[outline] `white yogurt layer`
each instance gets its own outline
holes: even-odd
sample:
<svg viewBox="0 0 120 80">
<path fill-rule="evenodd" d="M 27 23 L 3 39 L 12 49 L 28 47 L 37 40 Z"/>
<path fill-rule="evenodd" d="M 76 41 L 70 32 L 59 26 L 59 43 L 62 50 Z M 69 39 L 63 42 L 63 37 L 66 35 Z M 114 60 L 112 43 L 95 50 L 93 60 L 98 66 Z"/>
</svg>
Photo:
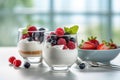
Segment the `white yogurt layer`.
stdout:
<svg viewBox="0 0 120 80">
<path fill-rule="evenodd" d="M 18 42 L 18 50 L 25 51 L 30 51 L 28 52 L 33 51 L 35 51 L 42 50 L 43 46 L 42 42 L 41 45 L 39 42 L 35 41 L 28 41 L 27 38 L 25 39 L 23 39 Z"/>
<path fill-rule="evenodd" d="M 75 62 L 77 59 L 78 50 L 76 49 L 71 50 L 69 49 L 65 49 L 67 50 L 60 49 L 57 47 L 58 48 L 45 46 L 44 48 L 44 52 L 43 57 L 46 62 L 46 64 L 47 62 L 49 66 L 71 66 L 74 62 L 75 64 Z"/>
</svg>

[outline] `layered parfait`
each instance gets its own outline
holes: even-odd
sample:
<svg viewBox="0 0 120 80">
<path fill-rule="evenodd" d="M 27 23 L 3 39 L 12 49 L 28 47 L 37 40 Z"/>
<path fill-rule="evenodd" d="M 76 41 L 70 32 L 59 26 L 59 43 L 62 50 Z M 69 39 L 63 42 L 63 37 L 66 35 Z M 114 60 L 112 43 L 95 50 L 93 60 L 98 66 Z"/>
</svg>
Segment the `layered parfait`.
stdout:
<svg viewBox="0 0 120 80">
<path fill-rule="evenodd" d="M 25 59 L 32 58 L 36 58 L 36 57 L 40 58 L 43 51 L 42 51 L 44 39 L 44 32 L 47 30 L 44 28 L 38 28 L 34 26 L 27 26 L 27 27 L 19 29 L 19 39 L 18 46 L 18 50 L 21 56 Z"/>
<path fill-rule="evenodd" d="M 62 68 L 67 69 L 73 64 L 74 64 L 77 59 L 78 50 L 77 49 L 77 43 L 76 36 L 77 38 L 76 34 L 78 30 L 79 27 L 76 25 L 73 26 L 69 28 L 67 27 L 62 28 L 58 28 L 54 31 L 47 33 L 46 34 L 46 39 L 44 48 L 44 52 L 43 57 L 46 63 L 54 70 L 56 70 L 62 67 Z"/>
</svg>

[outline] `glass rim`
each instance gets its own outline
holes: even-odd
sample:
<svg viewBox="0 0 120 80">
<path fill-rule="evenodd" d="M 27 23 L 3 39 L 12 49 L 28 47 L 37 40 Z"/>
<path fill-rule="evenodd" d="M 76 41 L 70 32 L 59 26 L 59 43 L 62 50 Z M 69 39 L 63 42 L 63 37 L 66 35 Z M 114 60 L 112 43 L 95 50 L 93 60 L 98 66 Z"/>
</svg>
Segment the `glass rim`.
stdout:
<svg viewBox="0 0 120 80">
<path fill-rule="evenodd" d="M 49 31 L 48 28 L 43 28 L 46 30 L 37 31 L 39 30 L 35 31 L 26 31 L 29 32 L 44 32 Z M 21 32 L 22 32 L 23 29 L 26 29 L 24 28 L 18 28 L 18 31 Z M 37 27 L 37 29 L 40 28 L 42 27 Z"/>
<path fill-rule="evenodd" d="M 45 32 L 45 35 L 54 36 L 58 36 L 56 35 L 50 35 L 51 32 L 56 32 L 54 31 L 49 31 Z M 77 34 L 73 34 L 61 35 L 62 36 L 76 36 L 78 34 L 76 33 Z"/>
</svg>

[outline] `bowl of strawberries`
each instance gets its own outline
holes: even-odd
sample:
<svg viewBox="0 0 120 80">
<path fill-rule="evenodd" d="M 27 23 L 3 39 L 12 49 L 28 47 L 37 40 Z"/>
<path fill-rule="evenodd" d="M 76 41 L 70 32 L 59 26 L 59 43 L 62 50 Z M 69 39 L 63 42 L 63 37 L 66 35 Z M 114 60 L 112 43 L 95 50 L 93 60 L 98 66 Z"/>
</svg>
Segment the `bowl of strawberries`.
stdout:
<svg viewBox="0 0 120 80">
<path fill-rule="evenodd" d="M 90 61 L 95 62 L 108 63 L 112 60 L 118 55 L 120 51 L 120 47 L 118 47 L 111 39 L 109 42 L 104 40 L 101 41 L 103 42 L 98 41 L 96 37 L 91 36 L 87 41 L 82 40 L 81 44 L 79 45 L 78 54 L 79 58 L 80 58 L 84 61 Z"/>
</svg>

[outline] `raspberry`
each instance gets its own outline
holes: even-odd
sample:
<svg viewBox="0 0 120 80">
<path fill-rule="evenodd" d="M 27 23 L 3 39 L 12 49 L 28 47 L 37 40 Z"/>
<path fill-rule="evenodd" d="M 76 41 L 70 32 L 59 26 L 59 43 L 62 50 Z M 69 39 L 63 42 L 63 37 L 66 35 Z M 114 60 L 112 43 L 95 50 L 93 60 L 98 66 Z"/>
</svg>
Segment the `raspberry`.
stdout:
<svg viewBox="0 0 120 80">
<path fill-rule="evenodd" d="M 33 32 L 31 31 L 37 31 L 37 28 L 35 26 L 31 26 L 29 27 L 28 28 L 28 33 L 31 37 L 32 35 Z"/>
<path fill-rule="evenodd" d="M 21 60 L 14 60 L 13 64 L 15 67 L 19 67 L 21 64 L 22 63 Z"/>
<path fill-rule="evenodd" d="M 22 35 L 21 39 L 25 39 L 26 38 L 30 36 L 27 34 L 22 34 Z"/>
<path fill-rule="evenodd" d="M 13 56 L 12 55 L 9 59 L 9 61 L 12 65 L 13 63 L 13 62 L 16 58 Z"/>
<path fill-rule="evenodd" d="M 58 45 L 66 45 L 66 40 L 63 38 L 59 38 L 57 42 Z"/>
<path fill-rule="evenodd" d="M 57 28 L 55 32 L 57 36 L 59 36 L 60 37 L 64 35 L 64 30 L 61 28 Z"/>
<path fill-rule="evenodd" d="M 68 48 L 71 49 L 75 49 L 75 43 L 71 41 L 69 41 L 67 45 Z"/>
<path fill-rule="evenodd" d="M 51 32 L 50 35 L 54 35 L 55 33 L 56 32 Z"/>
<path fill-rule="evenodd" d="M 64 49 L 68 49 L 68 48 L 65 44 L 63 48 Z"/>
</svg>

